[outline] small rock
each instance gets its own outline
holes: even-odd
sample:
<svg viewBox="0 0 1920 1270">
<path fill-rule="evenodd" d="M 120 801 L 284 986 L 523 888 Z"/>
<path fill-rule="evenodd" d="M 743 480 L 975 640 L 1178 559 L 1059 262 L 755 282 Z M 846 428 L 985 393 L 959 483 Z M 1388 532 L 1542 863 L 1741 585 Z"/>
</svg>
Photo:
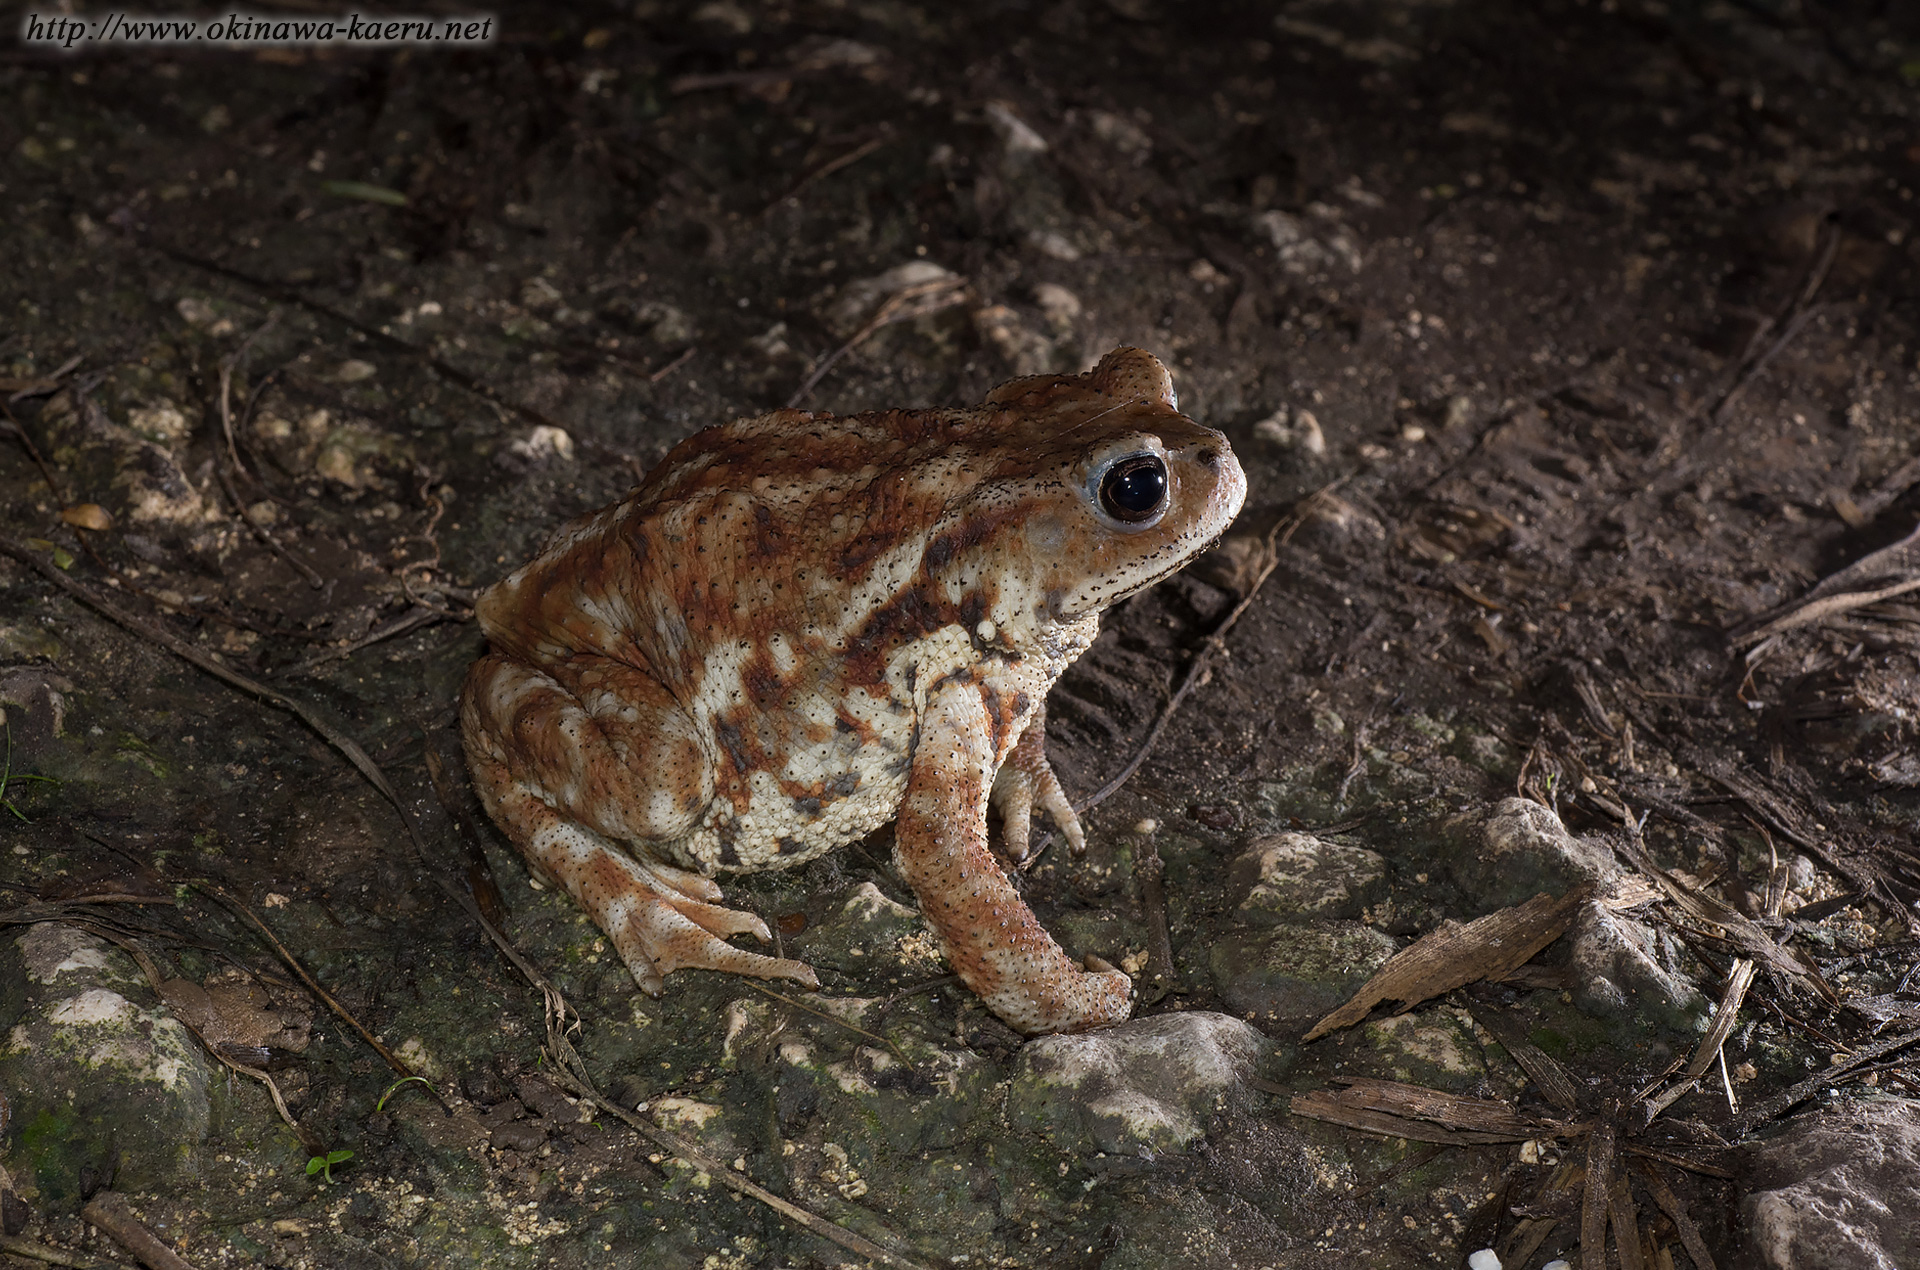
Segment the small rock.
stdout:
<svg viewBox="0 0 1920 1270">
<path fill-rule="evenodd" d="M 515 1083 L 515 1094 L 522 1104 L 548 1122 L 561 1123 L 574 1123 L 580 1119 L 579 1109 L 573 1101 L 546 1081 L 536 1076 L 521 1076 Z"/>
<path fill-rule="evenodd" d="M 1218 268 L 1212 261 L 1203 257 L 1195 259 L 1188 267 L 1187 274 L 1190 279 L 1210 287 L 1221 285 L 1230 281 L 1229 276 Z"/>
<path fill-rule="evenodd" d="M 163 401 L 151 406 L 134 408 L 128 411 L 128 427 L 145 439 L 170 448 L 177 447 L 188 439 L 192 427 L 180 409 L 172 402 Z"/>
<path fill-rule="evenodd" d="M 775 323 L 758 336 L 750 337 L 746 342 L 747 347 L 765 362 L 774 363 L 793 357 L 794 353 L 788 341 L 789 329 L 787 323 L 783 321 Z"/>
<path fill-rule="evenodd" d="M 114 1175 L 117 1186 L 154 1190 L 197 1173 L 212 1115 L 210 1062 L 179 1020 L 154 1002 L 145 980 L 123 956 L 98 938 L 66 926 L 39 923 L 0 943 L 0 984 L 9 984 L 9 1012 L 16 1020 L 0 1045 L 0 1089 L 7 1091 L 14 1128 L 9 1168 L 32 1176 L 44 1212 L 75 1212 L 89 1192 L 87 1182 Z"/>
<path fill-rule="evenodd" d="M 377 366 L 362 359 L 348 359 L 337 367 L 333 375 L 336 381 L 345 384 L 360 382 L 373 377 L 377 374 Z"/>
<path fill-rule="evenodd" d="M 745 36 L 754 30 L 754 18 L 747 8 L 730 0 L 710 0 L 694 10 L 691 16 L 693 22 L 736 36 Z"/>
<path fill-rule="evenodd" d="M 1300 917 L 1352 917 L 1383 888 L 1387 864 L 1380 854 L 1361 848 L 1323 841 L 1305 833 L 1289 832 L 1255 839 L 1230 867 L 1230 894 L 1239 896 L 1235 918 L 1252 925 L 1268 925 Z"/>
<path fill-rule="evenodd" d="M 547 1135 L 546 1130 L 533 1122 L 523 1121 L 512 1121 L 493 1128 L 490 1135 L 490 1145 L 496 1149 L 532 1153 L 545 1143 Z"/>
<path fill-rule="evenodd" d="M 1139 126 L 1126 116 L 1096 109 L 1088 115 L 1095 137 L 1138 162 L 1147 158 L 1152 149 L 1151 139 Z"/>
<path fill-rule="evenodd" d="M 978 309 L 973 316 L 974 327 L 981 339 L 997 351 L 1016 375 L 1023 376 L 1043 373 L 1050 369 L 1054 360 L 1054 345 L 1042 335 L 1026 326 L 1019 314 L 1007 306 L 995 304 Z"/>
<path fill-rule="evenodd" d="M 1771 1270 L 1818 1266 L 1825 1270 L 1879 1270 L 1920 1265 L 1920 1225 L 1913 1217 L 1920 1209 L 1920 1102 L 1895 1098 L 1869 1098 L 1796 1116 L 1779 1135 L 1743 1148 L 1747 1193 L 1741 1202 L 1741 1221 L 1755 1265 Z"/>
<path fill-rule="evenodd" d="M 1066 234 L 1057 229 L 1039 228 L 1029 232 L 1028 241 L 1042 253 L 1052 259 L 1068 262 L 1080 260 L 1084 252 Z"/>
<path fill-rule="evenodd" d="M 987 104 L 984 109 L 986 120 L 1000 139 L 1007 153 L 1011 155 L 1028 155 L 1042 153 L 1050 149 L 1047 141 L 1015 113 L 1006 102 L 994 101 Z"/>
<path fill-rule="evenodd" d="M 808 930 L 797 946 L 803 950 L 805 959 L 818 968 L 836 970 L 865 977 L 881 973 L 940 974 L 939 948 L 917 910 L 891 900 L 871 882 L 862 882 L 848 893 L 835 912 Z"/>
<path fill-rule="evenodd" d="M 526 438 L 513 440 L 507 448 L 507 452 L 522 465 L 529 467 L 543 467 L 556 460 L 570 462 L 574 458 L 575 446 L 571 436 L 563 429 L 547 425 L 540 425 L 533 428 Z"/>
<path fill-rule="evenodd" d="M 519 301 L 522 306 L 534 310 L 552 309 L 561 304 L 564 298 L 559 290 L 547 279 L 541 276 L 535 276 L 526 280 L 520 288 Z"/>
<path fill-rule="evenodd" d="M 11 1189 L 0 1190 L 0 1230 L 9 1236 L 18 1236 L 24 1231 L 32 1216 L 31 1210 L 16 1192 Z"/>
<path fill-rule="evenodd" d="M 1256 439 L 1284 448 L 1297 449 L 1316 458 L 1324 455 L 1327 447 L 1323 431 L 1317 417 L 1309 410 L 1293 412 L 1284 406 L 1253 426 Z"/>
<path fill-rule="evenodd" d="M 1286 271 L 1298 275 L 1327 271 L 1337 265 L 1344 266 L 1349 272 L 1358 273 L 1363 265 L 1360 250 L 1350 232 L 1341 226 L 1317 227 L 1305 217 L 1278 210 L 1268 210 L 1253 217 L 1253 229 L 1265 234 L 1274 246 L 1276 257 Z"/>
<path fill-rule="evenodd" d="M 1348 999 L 1399 947 L 1392 937 L 1356 922 L 1328 921 L 1302 925 L 1281 925 L 1271 930 L 1233 934 L 1216 942 L 1209 954 L 1210 969 L 1224 1001 L 1235 1011 L 1285 1031 L 1301 1031 Z"/>
<path fill-rule="evenodd" d="M 1686 1031 L 1703 1031 L 1707 1022 L 1707 1002 L 1694 985 L 1679 973 L 1661 964 L 1659 936 L 1648 926 L 1590 899 L 1581 906 L 1573 921 L 1569 973 L 1576 1008 L 1597 1017 L 1645 1019 Z"/>
<path fill-rule="evenodd" d="M 1255 1028 L 1229 1016 L 1206 1011 L 1137 1019 L 1087 1034 L 1046 1036 L 1031 1042 L 1020 1051 L 1008 1101 L 1008 1118 L 1016 1127 L 1036 1131 L 1067 1150 L 1084 1144 L 1109 1153 L 1131 1156 L 1183 1150 L 1201 1139 L 1212 1116 L 1246 1098 L 1244 1081 L 1269 1043 Z"/>
<path fill-rule="evenodd" d="M 392 435 L 374 428 L 359 420 L 349 420 L 331 429 L 314 448 L 312 466 L 316 475 L 354 489 L 365 489 L 379 484 L 381 467 L 404 465 L 411 448 Z M 326 412 L 318 411 L 308 417 L 309 424 L 317 414 L 323 427 L 329 422 Z"/>
<path fill-rule="evenodd" d="M 1075 321 L 1081 316 L 1083 309 L 1082 303 L 1076 295 L 1065 287 L 1054 283 L 1041 283 L 1034 287 L 1034 299 L 1051 328 L 1059 335 L 1070 332 Z"/>
<path fill-rule="evenodd" d="M 211 304 L 198 297 L 189 296 L 181 298 L 174 307 L 181 317 L 194 326 L 208 326 L 218 319 L 218 314 Z"/>
<path fill-rule="evenodd" d="M 1486 1063 L 1471 1021 L 1464 1011 L 1442 1007 L 1384 1017 L 1361 1025 L 1360 1036 L 1368 1048 L 1351 1059 L 1353 1069 L 1388 1079 L 1459 1093 L 1472 1093 L 1487 1081 Z"/>
<path fill-rule="evenodd" d="M 1516 797 L 1504 799 L 1483 816 L 1479 813 L 1456 820 L 1449 830 L 1454 843 L 1453 860 L 1457 880 L 1483 911 L 1521 903 L 1539 893 L 1562 894 L 1585 881 L 1608 887 L 1624 875 L 1605 839 L 1572 837 L 1554 811 L 1530 800 Z"/>
</svg>

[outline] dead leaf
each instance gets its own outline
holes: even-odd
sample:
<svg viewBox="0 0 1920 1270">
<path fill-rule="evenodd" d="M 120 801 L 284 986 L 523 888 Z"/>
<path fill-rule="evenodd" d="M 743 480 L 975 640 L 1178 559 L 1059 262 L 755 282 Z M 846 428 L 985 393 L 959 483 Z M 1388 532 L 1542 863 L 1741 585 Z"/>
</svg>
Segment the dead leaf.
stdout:
<svg viewBox="0 0 1920 1270">
<path fill-rule="evenodd" d="M 83 503 L 65 507 L 60 514 L 62 520 L 68 524 L 80 528 L 95 531 L 104 531 L 110 529 L 113 523 L 111 515 L 102 507 L 95 503 Z"/>
<path fill-rule="evenodd" d="M 1517 969 L 1565 932 L 1578 905 L 1588 899 L 1591 889 L 1582 885 L 1559 898 L 1543 893 L 1520 905 L 1496 911 L 1463 925 L 1447 924 L 1433 930 L 1389 960 L 1350 1000 L 1314 1025 L 1304 1036 L 1307 1041 L 1361 1021 L 1375 1005 L 1392 998 L 1406 1007 L 1479 979 L 1497 980 Z"/>
<path fill-rule="evenodd" d="M 1294 1097 L 1289 1104 L 1294 1114 L 1358 1129 L 1411 1140 L 1453 1144 L 1478 1144 L 1522 1141 L 1543 1137 L 1566 1137 L 1578 1131 L 1571 1125 L 1516 1113 L 1506 1102 L 1457 1096 L 1417 1085 L 1369 1078 L 1344 1078 L 1347 1089 L 1314 1091 Z"/>
</svg>

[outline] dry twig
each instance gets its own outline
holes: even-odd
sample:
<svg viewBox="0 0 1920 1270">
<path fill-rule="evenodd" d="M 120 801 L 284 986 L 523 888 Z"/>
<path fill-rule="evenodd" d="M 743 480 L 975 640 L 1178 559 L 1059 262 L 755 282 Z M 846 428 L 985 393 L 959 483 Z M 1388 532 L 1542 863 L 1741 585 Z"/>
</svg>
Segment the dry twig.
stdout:
<svg viewBox="0 0 1920 1270">
<path fill-rule="evenodd" d="M 1149 956 L 1147 981 L 1157 986 L 1157 990 L 1151 998 L 1142 996 L 1141 1008 L 1150 1005 L 1165 997 L 1177 981 L 1172 955 L 1164 880 L 1164 864 L 1151 835 L 1145 835 L 1135 854 L 1135 875 L 1139 885 L 1148 928 L 1147 937 Z"/>
<path fill-rule="evenodd" d="M 121 1263 L 106 1261 L 70 1253 L 22 1238 L 0 1235 L 0 1253 L 53 1265 L 69 1267 L 73 1270 L 125 1270 Z"/>
<path fill-rule="evenodd" d="M 817 364 L 786 403 L 786 409 L 794 409 L 804 400 L 832 366 L 853 349 L 884 326 L 939 311 L 964 301 L 969 293 L 965 278 L 947 275 L 904 287 L 888 296 L 875 312 L 847 341 Z"/>
<path fill-rule="evenodd" d="M 552 1075 L 568 1091 L 624 1123 L 663 1150 L 685 1161 L 734 1192 L 756 1199 L 795 1224 L 850 1251 L 881 1264 L 905 1270 L 930 1270 L 923 1263 L 901 1256 L 860 1235 L 769 1192 L 712 1155 L 691 1140 L 663 1128 L 602 1096 L 592 1085 L 563 1070 Z"/>
<path fill-rule="evenodd" d="M 1224 647 L 1224 637 L 1242 617 L 1279 564 L 1279 548 L 1286 546 L 1300 526 L 1312 515 L 1320 503 L 1350 478 L 1343 475 L 1303 498 L 1268 531 L 1263 546 L 1263 564 L 1243 596 L 1209 634 L 1202 649 L 1191 659 L 1181 680 L 1132 758 L 1117 774 L 1087 798 L 1075 804 L 1075 812 L 1084 813 L 1112 796 L 1141 768 L 1185 698 L 1210 677 L 1213 660 Z M 1028 858 L 1035 860 L 1041 852 L 1037 847 Z"/>
<path fill-rule="evenodd" d="M 250 529 L 265 546 L 295 570 L 316 590 L 324 587 L 325 581 L 311 566 L 290 552 L 266 526 L 251 515 L 234 482 L 233 473 L 247 475 L 237 453 L 231 402 L 232 378 L 237 365 L 253 343 L 277 321 L 276 312 L 236 349 L 220 362 L 218 412 L 231 472 L 216 460 L 213 465 L 236 518 Z"/>
<path fill-rule="evenodd" d="M 158 1238 L 131 1210 L 124 1197 L 116 1192 L 102 1191 L 94 1196 L 82 1209 L 81 1216 L 89 1223 L 105 1231 L 152 1270 L 194 1270 L 193 1265 Z"/>
</svg>

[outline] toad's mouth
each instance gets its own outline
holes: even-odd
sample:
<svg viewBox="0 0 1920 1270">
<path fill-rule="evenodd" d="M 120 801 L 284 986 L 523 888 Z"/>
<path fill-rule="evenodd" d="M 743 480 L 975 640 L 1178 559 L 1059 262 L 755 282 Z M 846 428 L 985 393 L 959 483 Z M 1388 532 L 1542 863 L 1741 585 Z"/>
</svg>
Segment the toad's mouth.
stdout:
<svg viewBox="0 0 1920 1270">
<path fill-rule="evenodd" d="M 1062 589 L 1049 589 L 1044 598 L 1047 613 L 1052 620 L 1065 624 L 1078 622 L 1093 614 L 1107 610 L 1181 571 L 1218 544 L 1225 535 L 1226 525 L 1220 531 L 1177 556 L 1171 563 L 1145 574 L 1122 590 L 1103 591 L 1091 596 L 1076 596 L 1073 592 Z"/>
</svg>

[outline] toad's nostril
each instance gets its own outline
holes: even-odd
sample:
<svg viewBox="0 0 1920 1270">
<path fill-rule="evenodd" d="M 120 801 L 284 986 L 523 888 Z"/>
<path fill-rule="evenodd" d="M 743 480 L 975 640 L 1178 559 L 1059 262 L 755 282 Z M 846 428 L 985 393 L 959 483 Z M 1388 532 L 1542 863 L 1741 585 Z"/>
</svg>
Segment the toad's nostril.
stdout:
<svg viewBox="0 0 1920 1270">
<path fill-rule="evenodd" d="M 1210 469 L 1217 466 L 1219 459 L 1219 453 L 1211 447 L 1200 451 L 1195 456 L 1198 463 Z"/>
</svg>

